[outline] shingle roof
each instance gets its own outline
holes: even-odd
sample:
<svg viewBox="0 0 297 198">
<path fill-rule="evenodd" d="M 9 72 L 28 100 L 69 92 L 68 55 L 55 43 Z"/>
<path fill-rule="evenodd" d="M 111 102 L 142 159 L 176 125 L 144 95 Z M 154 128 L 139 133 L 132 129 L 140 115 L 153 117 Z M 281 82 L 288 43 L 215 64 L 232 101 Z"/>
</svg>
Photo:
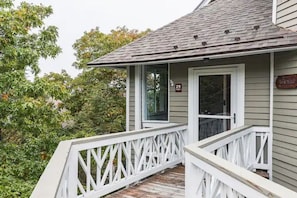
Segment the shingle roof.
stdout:
<svg viewBox="0 0 297 198">
<path fill-rule="evenodd" d="M 135 64 L 139 63 L 166 60 L 195 57 L 210 55 L 249 51 L 264 49 L 273 49 L 282 47 L 297 46 L 297 33 L 275 26 L 272 22 L 272 0 L 217 0 L 202 8 L 196 10 L 157 30 L 148 34 L 148 35 L 91 62 L 89 65 L 107 65 Z"/>
</svg>

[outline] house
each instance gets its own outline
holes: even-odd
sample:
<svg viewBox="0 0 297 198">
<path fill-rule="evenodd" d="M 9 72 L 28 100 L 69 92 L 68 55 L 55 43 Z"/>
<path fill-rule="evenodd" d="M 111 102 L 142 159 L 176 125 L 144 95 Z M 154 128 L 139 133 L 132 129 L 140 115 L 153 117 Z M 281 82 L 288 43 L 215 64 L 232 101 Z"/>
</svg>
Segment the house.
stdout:
<svg viewBox="0 0 297 198">
<path fill-rule="evenodd" d="M 94 195 L 98 185 L 91 175 L 91 157 L 98 164 L 104 164 L 100 160 L 107 159 L 106 150 L 114 151 L 111 157 L 125 155 L 127 162 L 118 164 L 120 169 L 112 173 L 111 160 L 107 173 L 103 172 L 104 185 L 109 174 L 111 181 L 114 174 L 120 180 L 127 175 L 135 175 L 125 179 L 120 188 L 129 184 L 128 180 L 135 181 L 140 178 L 135 172 L 150 169 L 151 174 L 161 170 L 157 164 L 165 158 L 165 168 L 175 163 L 183 161 L 182 146 L 191 144 L 185 148 L 186 184 L 186 197 L 201 197 L 219 194 L 230 197 L 250 196 L 255 197 L 295 197 L 297 188 L 297 86 L 297 0 L 203 0 L 194 11 L 132 43 L 89 63 L 92 67 L 111 67 L 127 69 L 127 131 L 137 131 L 119 135 L 113 135 L 113 143 L 125 139 L 131 142 L 116 146 L 106 147 L 104 151 L 88 150 L 86 157 L 69 149 L 80 162 L 73 167 L 69 165 L 69 156 L 64 152 L 64 164 L 60 171 L 61 175 L 56 187 L 60 185 L 61 178 L 69 178 L 73 170 L 80 166 L 88 178 L 85 186 L 78 180 L 73 188 L 76 196 L 78 191 L 87 197 L 88 192 Z M 243 172 L 238 166 L 254 171 L 258 169 L 267 170 L 272 181 L 268 181 L 248 172 Z M 76 151 L 83 148 L 88 149 L 96 141 L 108 146 L 105 139 L 96 137 L 88 146 L 77 146 Z M 89 140 L 68 141 L 67 149 Z M 167 133 L 171 126 L 175 135 L 158 137 Z M 60 193 L 65 195 L 70 191 L 59 186 Z M 65 179 L 65 187 L 74 181 Z M 143 132 L 153 133 L 150 139 Z M 165 148 L 161 158 L 157 153 Z M 108 191 L 119 189 L 112 186 Z M 220 158 L 227 159 L 233 163 L 226 162 Z M 136 142 L 136 136 L 143 138 Z M 119 147 L 124 150 L 117 154 Z M 135 157 L 126 157 L 132 153 Z M 140 150 L 147 154 L 139 154 Z M 236 184 L 241 187 L 235 189 Z"/>
</svg>

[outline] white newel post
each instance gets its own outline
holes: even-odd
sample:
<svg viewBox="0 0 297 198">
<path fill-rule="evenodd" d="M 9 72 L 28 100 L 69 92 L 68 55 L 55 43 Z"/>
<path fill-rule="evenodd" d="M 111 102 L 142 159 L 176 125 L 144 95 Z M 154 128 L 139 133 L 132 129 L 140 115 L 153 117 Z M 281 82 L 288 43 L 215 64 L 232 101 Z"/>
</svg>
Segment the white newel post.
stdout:
<svg viewBox="0 0 297 198">
<path fill-rule="evenodd" d="M 68 184 L 68 194 L 70 198 L 75 197 L 77 197 L 77 189 L 78 165 L 78 150 L 74 148 L 72 148 L 70 153 L 69 164 L 72 164 L 69 167 Z"/>
<path fill-rule="evenodd" d="M 189 153 L 185 152 L 185 196 L 186 198 L 199 197 L 203 197 L 202 194 L 202 181 L 200 184 L 198 188 L 197 187 L 197 183 L 201 181 L 204 177 L 204 172 L 200 170 L 199 169 L 198 167 L 193 164 L 191 158 L 194 158 Z"/>
</svg>

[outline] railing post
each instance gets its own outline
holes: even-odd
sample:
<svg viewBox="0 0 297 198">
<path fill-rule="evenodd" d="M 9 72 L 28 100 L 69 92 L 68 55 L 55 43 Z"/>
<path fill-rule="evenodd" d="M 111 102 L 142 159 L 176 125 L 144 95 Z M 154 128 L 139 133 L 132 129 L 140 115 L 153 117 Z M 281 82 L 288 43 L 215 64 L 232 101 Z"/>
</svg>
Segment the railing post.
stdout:
<svg viewBox="0 0 297 198">
<path fill-rule="evenodd" d="M 199 169 L 199 168 L 194 165 L 191 161 L 192 156 L 188 153 L 186 151 L 185 156 L 185 197 L 190 197 L 188 198 L 197 197 L 203 197 L 202 194 L 202 181 L 204 177 L 204 172 L 200 170 Z M 197 181 L 199 185 L 197 189 Z"/>
<path fill-rule="evenodd" d="M 76 147 L 74 145 L 70 152 L 69 164 L 72 164 L 69 166 L 69 170 L 68 187 L 68 196 L 69 198 L 73 198 L 77 197 L 77 190 L 78 172 L 78 150 L 74 148 Z"/>
<path fill-rule="evenodd" d="M 251 157 L 250 161 L 252 164 L 252 170 L 254 173 L 255 169 L 255 164 L 257 164 L 256 159 L 256 155 L 257 151 L 256 150 L 257 145 L 256 141 L 257 143 L 256 138 L 256 131 L 253 131 L 251 134 L 251 140 L 250 144 L 251 142 L 250 149 Z"/>
<path fill-rule="evenodd" d="M 272 144 L 273 140 L 272 137 L 273 139 L 272 132 L 273 134 L 272 129 L 273 128 L 269 128 L 268 136 L 268 140 L 266 141 L 268 141 L 267 146 L 268 144 L 268 167 L 269 179 L 272 180 L 272 162 L 273 164 L 272 159 L 272 149 L 273 145 Z"/>
</svg>

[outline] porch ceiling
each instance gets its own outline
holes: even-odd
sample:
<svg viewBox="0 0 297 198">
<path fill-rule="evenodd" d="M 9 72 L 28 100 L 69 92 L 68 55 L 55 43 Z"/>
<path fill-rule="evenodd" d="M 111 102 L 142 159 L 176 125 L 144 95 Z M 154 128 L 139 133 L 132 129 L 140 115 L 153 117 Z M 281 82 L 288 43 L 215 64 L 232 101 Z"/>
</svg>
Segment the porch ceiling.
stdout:
<svg viewBox="0 0 297 198">
<path fill-rule="evenodd" d="M 144 37 L 89 63 L 89 65 L 98 66 L 119 66 L 125 64 L 129 64 L 133 65 L 146 62 L 170 60 L 185 58 L 202 57 L 223 54 L 230 54 L 238 52 L 242 52 L 274 49 L 288 47 L 297 46 L 297 33 L 275 26 L 272 22 L 272 0 L 217 0 L 202 8 L 196 10 L 153 32 Z"/>
</svg>

